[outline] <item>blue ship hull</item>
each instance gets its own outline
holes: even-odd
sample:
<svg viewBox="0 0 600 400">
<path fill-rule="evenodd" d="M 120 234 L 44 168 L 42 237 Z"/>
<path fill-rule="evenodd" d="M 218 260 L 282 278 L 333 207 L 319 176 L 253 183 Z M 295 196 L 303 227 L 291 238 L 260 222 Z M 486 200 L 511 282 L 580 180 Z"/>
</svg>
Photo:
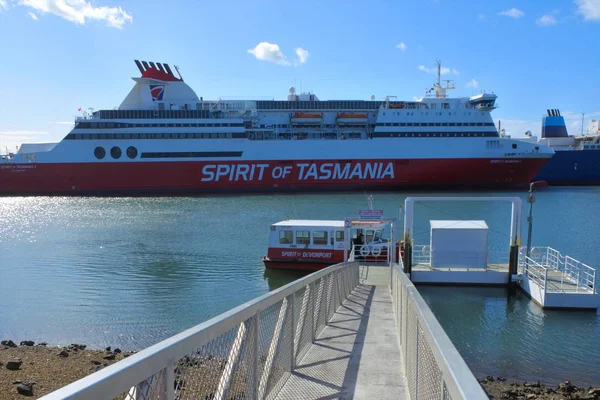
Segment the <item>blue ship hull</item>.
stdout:
<svg viewBox="0 0 600 400">
<path fill-rule="evenodd" d="M 533 181 L 545 181 L 550 185 L 600 185 L 600 150 L 557 150 L 554 155 L 541 169 L 535 177 Z"/>
</svg>

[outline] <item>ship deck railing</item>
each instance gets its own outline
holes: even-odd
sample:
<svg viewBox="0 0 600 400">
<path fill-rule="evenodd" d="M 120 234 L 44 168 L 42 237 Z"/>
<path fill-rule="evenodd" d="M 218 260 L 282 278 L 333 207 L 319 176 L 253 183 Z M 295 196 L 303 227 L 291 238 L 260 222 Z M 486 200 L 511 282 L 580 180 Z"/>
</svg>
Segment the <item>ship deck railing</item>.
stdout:
<svg viewBox="0 0 600 400">
<path fill-rule="evenodd" d="M 406 276 L 401 265 L 393 263 L 383 266 L 362 266 L 357 262 L 348 262 L 328 267 L 284 286 L 150 347 L 43 397 L 49 399 L 117 398 L 122 399 L 223 399 L 324 398 L 338 398 L 487 399 L 486 394 L 415 287 Z"/>
<path fill-rule="evenodd" d="M 519 251 L 519 265 L 518 272 L 525 275 L 543 289 L 545 293 L 597 294 L 596 275 L 595 269 L 567 255 L 563 255 L 557 250 L 550 247 L 533 247 L 528 257 L 524 248 Z"/>
</svg>

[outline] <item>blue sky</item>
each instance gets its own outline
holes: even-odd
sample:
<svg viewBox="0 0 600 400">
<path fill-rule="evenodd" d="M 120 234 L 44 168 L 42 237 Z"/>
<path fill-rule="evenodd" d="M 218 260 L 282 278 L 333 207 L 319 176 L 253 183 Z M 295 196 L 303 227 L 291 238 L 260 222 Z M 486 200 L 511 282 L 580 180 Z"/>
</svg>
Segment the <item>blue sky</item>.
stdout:
<svg viewBox="0 0 600 400">
<path fill-rule="evenodd" d="M 0 0 L 0 73 L 5 87 L 0 102 L 0 147 L 14 147 L 22 142 L 58 141 L 71 129 L 78 107 L 100 109 L 117 107 L 133 85 L 131 77 L 139 75 L 133 59 L 164 62 L 178 66 L 186 82 L 203 98 L 267 98 L 284 99 L 290 86 L 313 92 L 321 99 L 366 99 L 394 95 L 403 100 L 423 95 L 436 78 L 432 72 L 436 58 L 448 69 L 443 79 L 455 79 L 456 89 L 451 95 L 471 95 L 484 90 L 497 93 L 499 108 L 492 113 L 512 136 L 522 136 L 527 129 L 538 135 L 542 116 L 547 108 L 559 108 L 567 118 L 571 135 L 580 133 L 582 111 L 589 117 L 600 117 L 598 70 L 600 58 L 596 44 L 600 31 L 600 0 L 490 1 L 443 0 L 350 2 L 346 1 L 243 1 L 215 2 L 187 0 L 168 1 L 146 0 Z"/>
</svg>

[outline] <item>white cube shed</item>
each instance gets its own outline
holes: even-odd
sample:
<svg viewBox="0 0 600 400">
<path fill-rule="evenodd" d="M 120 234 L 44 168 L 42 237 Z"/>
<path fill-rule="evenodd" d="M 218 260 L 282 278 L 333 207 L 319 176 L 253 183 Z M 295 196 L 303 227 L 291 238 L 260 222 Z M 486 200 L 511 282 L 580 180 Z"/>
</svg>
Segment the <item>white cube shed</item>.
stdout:
<svg viewBox="0 0 600 400">
<path fill-rule="evenodd" d="M 486 268 L 488 256 L 488 227 L 485 221 L 481 220 L 431 220 L 430 223 L 431 232 L 430 236 L 431 268 Z"/>
</svg>

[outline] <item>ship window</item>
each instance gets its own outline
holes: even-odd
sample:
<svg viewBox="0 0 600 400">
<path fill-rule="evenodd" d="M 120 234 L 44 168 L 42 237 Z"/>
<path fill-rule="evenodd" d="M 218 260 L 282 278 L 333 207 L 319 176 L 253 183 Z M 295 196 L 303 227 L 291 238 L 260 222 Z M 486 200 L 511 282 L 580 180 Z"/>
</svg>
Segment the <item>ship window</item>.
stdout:
<svg viewBox="0 0 600 400">
<path fill-rule="evenodd" d="M 344 241 L 344 231 L 336 231 L 336 240 L 337 242 Z"/>
<path fill-rule="evenodd" d="M 133 159 L 137 157 L 138 153 L 137 149 L 135 147 L 131 146 L 127 148 L 126 153 L 129 158 Z"/>
<path fill-rule="evenodd" d="M 296 244 L 306 244 L 306 245 L 310 244 L 310 231 L 296 231 Z"/>
<path fill-rule="evenodd" d="M 120 148 L 115 146 L 116 147 L 112 147 L 110 152 L 112 157 L 115 159 L 119 159 L 120 158 L 122 153 Z"/>
<path fill-rule="evenodd" d="M 314 232 L 313 233 L 313 244 L 318 245 L 327 245 L 328 233 L 325 231 L 316 231 Z"/>
<path fill-rule="evenodd" d="M 512 148 L 515 149 L 517 149 L 517 144 L 515 143 L 516 144 L 512 144 Z"/>
<path fill-rule="evenodd" d="M 102 147 L 96 147 L 94 151 L 94 154 L 97 159 L 102 159 L 104 158 L 106 153 L 104 148 Z"/>
</svg>

